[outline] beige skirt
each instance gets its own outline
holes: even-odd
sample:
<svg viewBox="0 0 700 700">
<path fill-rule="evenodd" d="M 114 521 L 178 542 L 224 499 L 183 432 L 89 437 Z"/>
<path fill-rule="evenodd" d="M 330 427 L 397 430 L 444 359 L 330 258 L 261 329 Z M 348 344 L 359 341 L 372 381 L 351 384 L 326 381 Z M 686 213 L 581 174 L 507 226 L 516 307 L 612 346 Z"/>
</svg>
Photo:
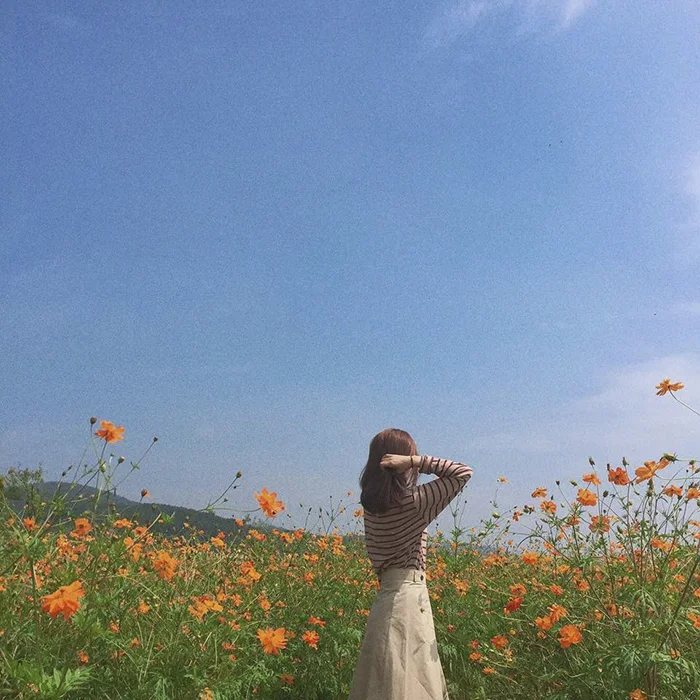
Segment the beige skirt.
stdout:
<svg viewBox="0 0 700 700">
<path fill-rule="evenodd" d="M 431 607 L 424 572 L 411 569 L 390 568 L 381 573 L 379 591 L 371 609 L 353 680 L 349 700 L 449 700 L 438 652 Z"/>
</svg>

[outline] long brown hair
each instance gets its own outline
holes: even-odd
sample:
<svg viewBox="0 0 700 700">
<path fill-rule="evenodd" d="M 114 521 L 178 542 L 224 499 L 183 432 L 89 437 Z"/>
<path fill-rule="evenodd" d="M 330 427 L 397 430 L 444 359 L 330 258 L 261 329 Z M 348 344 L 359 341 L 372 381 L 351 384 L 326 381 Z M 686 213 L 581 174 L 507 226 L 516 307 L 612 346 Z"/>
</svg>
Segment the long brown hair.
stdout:
<svg viewBox="0 0 700 700">
<path fill-rule="evenodd" d="M 368 460 L 360 476 L 361 498 L 361 503 L 364 509 L 372 513 L 381 513 L 396 505 L 409 489 L 417 483 L 417 470 L 407 470 L 400 474 L 394 470 L 381 467 L 380 462 L 383 456 L 387 454 L 408 455 L 418 455 L 417 444 L 408 432 L 390 427 L 374 436 L 370 443 Z"/>
</svg>

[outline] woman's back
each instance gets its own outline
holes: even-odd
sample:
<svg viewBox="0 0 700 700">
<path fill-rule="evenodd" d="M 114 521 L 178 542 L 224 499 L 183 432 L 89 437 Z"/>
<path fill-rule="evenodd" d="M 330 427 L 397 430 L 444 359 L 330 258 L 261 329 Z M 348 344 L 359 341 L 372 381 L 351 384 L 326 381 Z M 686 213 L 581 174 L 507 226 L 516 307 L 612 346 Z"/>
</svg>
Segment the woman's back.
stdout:
<svg viewBox="0 0 700 700">
<path fill-rule="evenodd" d="M 425 456 L 420 457 L 419 473 L 434 474 L 439 478 L 425 484 L 411 488 L 398 503 L 382 513 L 376 514 L 366 510 L 364 518 L 366 549 L 376 573 L 391 567 L 425 570 L 426 562 L 427 527 L 464 487 L 472 473 L 471 467 L 458 462 Z"/>
</svg>

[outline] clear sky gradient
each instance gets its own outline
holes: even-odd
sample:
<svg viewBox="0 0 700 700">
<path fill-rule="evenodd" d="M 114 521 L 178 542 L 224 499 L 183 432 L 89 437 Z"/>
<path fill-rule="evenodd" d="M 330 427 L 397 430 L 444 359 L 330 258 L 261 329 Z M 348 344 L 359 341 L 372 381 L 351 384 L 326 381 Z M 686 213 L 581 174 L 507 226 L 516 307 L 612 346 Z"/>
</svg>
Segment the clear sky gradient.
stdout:
<svg viewBox="0 0 700 700">
<path fill-rule="evenodd" d="M 465 523 L 474 524 L 487 513 L 498 475 L 510 480 L 498 493 L 501 507 L 525 503 L 532 488 L 586 472 L 590 454 L 598 463 L 655 459 L 665 450 L 699 454 L 700 421 L 653 388 L 664 376 L 686 383 L 683 399 L 700 406 L 700 5 L 694 0 L 606 3 L 587 0 L 499 0 L 434 2 L 125 2 L 116 4 L 21 0 L 3 3 L 0 19 L 2 149 L 0 229 L 0 468 L 41 465 L 50 479 L 79 457 L 93 415 L 125 425 L 127 439 L 113 450 L 135 460 L 156 434 L 160 439 L 140 470 L 119 491 L 130 498 L 148 487 L 155 501 L 202 507 L 241 469 L 245 475 L 232 503 L 242 511 L 255 505 L 251 494 L 264 486 L 279 493 L 297 525 L 304 506 L 326 505 L 356 488 L 371 436 L 388 426 L 412 432 L 422 452 L 470 463 L 476 472 L 466 491 Z"/>
</svg>

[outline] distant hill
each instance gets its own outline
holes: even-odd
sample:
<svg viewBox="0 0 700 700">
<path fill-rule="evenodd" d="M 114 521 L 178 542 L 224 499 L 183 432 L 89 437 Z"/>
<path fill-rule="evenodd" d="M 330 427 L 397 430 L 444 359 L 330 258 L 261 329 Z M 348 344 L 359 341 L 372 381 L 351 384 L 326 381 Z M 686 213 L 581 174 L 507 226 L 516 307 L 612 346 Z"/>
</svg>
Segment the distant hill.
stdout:
<svg viewBox="0 0 700 700">
<path fill-rule="evenodd" d="M 242 526 L 237 525 L 234 519 L 220 516 L 214 513 L 165 504 L 137 502 L 107 491 L 102 491 L 96 507 L 95 502 L 98 492 L 96 488 L 89 486 L 73 485 L 52 481 L 46 481 L 32 486 L 40 500 L 58 499 L 62 513 L 67 516 L 77 517 L 94 511 L 100 515 L 106 514 L 109 510 L 126 518 L 136 520 L 141 524 L 151 524 L 159 512 L 165 516 L 165 523 L 155 523 L 154 531 L 170 536 L 187 532 L 184 523 L 188 522 L 191 528 L 202 530 L 207 537 L 213 536 L 220 532 L 241 537 L 252 527 L 261 532 L 270 532 L 273 526 L 267 523 L 248 521 Z M 24 509 L 28 499 L 10 499 L 11 508 L 19 513 Z M 277 528 L 282 531 L 286 528 Z"/>
</svg>

